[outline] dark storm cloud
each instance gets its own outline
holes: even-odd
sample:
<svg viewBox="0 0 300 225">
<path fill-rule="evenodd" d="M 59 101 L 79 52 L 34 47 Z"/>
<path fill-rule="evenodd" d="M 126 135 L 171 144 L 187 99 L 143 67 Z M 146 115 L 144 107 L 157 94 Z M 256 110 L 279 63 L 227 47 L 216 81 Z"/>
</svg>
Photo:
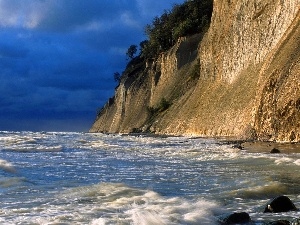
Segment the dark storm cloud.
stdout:
<svg viewBox="0 0 300 225">
<path fill-rule="evenodd" d="M 173 3 L 180 3 L 184 0 L 165 1 L 139 0 L 39 0 L 0 0 L 0 104 L 1 108 L 0 115 L 0 129 L 59 130 L 73 129 L 78 130 L 88 130 L 95 117 L 97 108 L 103 105 L 113 94 L 116 84 L 113 79 L 113 72 L 122 72 L 126 64 L 125 52 L 130 44 L 138 44 L 145 39 L 144 32 L 144 26 L 152 21 L 153 17 L 162 13 L 164 9 L 171 7 Z"/>
<path fill-rule="evenodd" d="M 92 27 L 96 25 L 99 26 L 106 27 L 107 22 L 111 21 L 113 22 L 119 19 L 120 15 L 130 7 L 130 11 L 131 10 L 135 11 L 134 5 L 132 4 L 132 0 L 120 0 L 116 1 L 108 0 L 102 0 L 101 2 L 98 0 L 89 0 L 88 2 L 80 0 L 59 0 L 59 5 L 57 1 L 53 1 L 49 3 L 42 6 L 41 10 L 44 10 L 44 7 L 49 8 L 46 10 L 45 17 L 38 25 L 37 28 L 41 29 L 59 31 L 66 31 L 71 29 L 86 28 Z"/>
</svg>

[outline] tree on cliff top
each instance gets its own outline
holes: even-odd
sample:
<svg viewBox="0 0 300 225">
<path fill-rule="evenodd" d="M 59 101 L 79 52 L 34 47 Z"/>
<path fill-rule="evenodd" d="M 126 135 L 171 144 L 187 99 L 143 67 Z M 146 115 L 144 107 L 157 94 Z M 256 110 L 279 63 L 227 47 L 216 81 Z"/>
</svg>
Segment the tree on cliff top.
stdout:
<svg viewBox="0 0 300 225">
<path fill-rule="evenodd" d="M 139 53 L 136 57 L 137 51 L 137 45 L 131 45 L 128 49 L 126 53 L 127 58 L 129 61 L 123 74 L 131 74 L 131 75 L 139 69 L 141 69 L 141 65 L 144 65 L 145 60 L 157 58 L 160 53 L 169 50 L 177 41 L 179 37 L 188 36 L 198 33 L 204 33 L 209 26 L 213 8 L 213 0 L 187 0 L 182 4 L 175 4 L 170 11 L 166 11 L 159 17 L 155 17 L 150 25 L 146 25 L 145 32 L 148 37 L 148 40 L 142 41 L 140 45 Z"/>
<path fill-rule="evenodd" d="M 118 83 L 119 84 L 121 80 L 121 76 L 119 72 L 115 72 L 114 75 L 114 81 Z"/>
<path fill-rule="evenodd" d="M 135 45 L 131 45 L 128 49 L 126 53 L 126 54 L 128 58 L 129 59 L 133 59 L 135 54 L 137 53 L 137 46 Z"/>
<path fill-rule="evenodd" d="M 148 24 L 145 29 L 145 32 L 149 39 L 147 43 L 142 46 L 141 52 L 142 56 L 146 58 L 151 58 L 155 57 L 160 53 L 168 50 L 175 44 L 179 37 L 192 35 L 198 33 L 204 32 L 209 25 L 212 13 L 213 7 L 213 0 L 187 0 L 186 2 L 180 5 L 176 4 L 173 7 L 171 11 L 166 11 L 159 17 L 155 17 L 150 25 Z"/>
</svg>

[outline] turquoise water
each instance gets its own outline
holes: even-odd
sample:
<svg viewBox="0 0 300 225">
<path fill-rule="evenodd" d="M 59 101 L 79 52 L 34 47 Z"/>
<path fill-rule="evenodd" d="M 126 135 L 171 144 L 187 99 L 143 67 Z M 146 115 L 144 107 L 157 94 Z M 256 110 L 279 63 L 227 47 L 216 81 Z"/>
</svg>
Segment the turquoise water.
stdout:
<svg viewBox="0 0 300 225">
<path fill-rule="evenodd" d="M 217 140 L 187 137 L 157 137 L 112 135 L 81 133 L 66 133 L 0 132 L 0 224 L 133 224 L 137 225 L 164 224 L 217 224 L 217 219 L 222 213 L 247 211 L 256 224 L 281 218 L 300 218 L 300 212 L 290 212 L 282 214 L 262 214 L 262 208 L 270 199 L 279 195 L 287 195 L 300 209 L 300 153 L 272 154 L 240 150 Z"/>
</svg>

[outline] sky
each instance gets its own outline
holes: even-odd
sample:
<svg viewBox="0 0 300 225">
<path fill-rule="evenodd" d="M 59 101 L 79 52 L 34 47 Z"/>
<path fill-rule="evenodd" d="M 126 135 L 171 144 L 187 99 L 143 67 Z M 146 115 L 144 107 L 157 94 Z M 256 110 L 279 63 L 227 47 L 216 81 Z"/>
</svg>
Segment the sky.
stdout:
<svg viewBox="0 0 300 225">
<path fill-rule="evenodd" d="M 113 97 L 116 84 L 112 76 L 116 72 L 122 73 L 126 65 L 126 52 L 129 46 L 133 44 L 137 45 L 146 38 L 144 31 L 146 24 L 150 24 L 155 16 L 161 15 L 165 9 L 171 9 L 175 3 L 180 4 L 185 0 L 30 0 L 0 0 L 0 130 L 19 131 L 88 131 L 95 119 L 97 110 L 105 104 L 109 97 Z"/>
</svg>

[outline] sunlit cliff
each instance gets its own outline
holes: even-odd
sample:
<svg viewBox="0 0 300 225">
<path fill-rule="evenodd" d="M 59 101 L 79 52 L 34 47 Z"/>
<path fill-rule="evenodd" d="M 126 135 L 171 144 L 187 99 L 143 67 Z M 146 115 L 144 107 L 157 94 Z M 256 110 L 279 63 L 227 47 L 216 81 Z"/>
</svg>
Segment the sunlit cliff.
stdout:
<svg viewBox="0 0 300 225">
<path fill-rule="evenodd" d="M 212 137 L 223 136 L 241 139 L 252 139 L 293 142 L 300 141 L 300 16 L 300 0 L 229 0 L 219 1 L 215 0 L 210 26 L 206 33 L 179 38 L 177 43 L 168 51 L 161 54 L 157 58 L 145 61 L 136 60 L 131 66 L 126 69 L 114 97 L 110 99 L 98 115 L 90 131 L 95 132 L 125 133 L 134 132 L 149 132 L 162 134 L 206 136 Z"/>
</svg>

